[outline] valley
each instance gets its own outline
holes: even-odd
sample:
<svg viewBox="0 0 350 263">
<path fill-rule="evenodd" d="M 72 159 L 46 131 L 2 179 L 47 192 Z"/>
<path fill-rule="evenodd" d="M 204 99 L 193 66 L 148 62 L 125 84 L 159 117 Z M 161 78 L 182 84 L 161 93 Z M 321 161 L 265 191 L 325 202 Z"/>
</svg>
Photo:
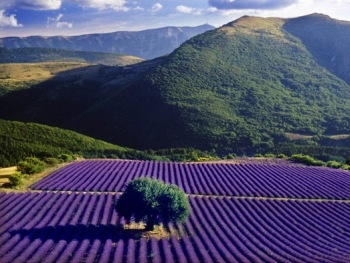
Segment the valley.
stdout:
<svg viewBox="0 0 350 263">
<path fill-rule="evenodd" d="M 337 43 L 333 47 L 328 39 L 339 37 L 345 43 L 350 40 L 341 36 L 350 28 L 350 23 L 335 20 L 321 14 L 312 14 L 304 17 L 289 19 L 243 17 L 214 30 L 210 30 L 186 41 L 168 55 L 126 66 L 91 65 L 60 72 L 53 76 L 17 91 L 4 94 L 0 98 L 0 117 L 9 120 L 38 123 L 70 130 L 117 145 L 140 150 L 157 150 L 175 148 L 193 148 L 205 151 L 212 151 L 222 156 L 232 153 L 239 155 L 265 154 L 270 152 L 292 154 L 306 151 L 305 145 L 310 146 L 308 154 L 326 159 L 332 156 L 340 156 L 344 160 L 349 154 L 349 138 L 337 136 L 350 133 L 350 87 L 346 72 L 347 60 L 334 60 L 326 65 L 327 57 L 321 58 L 324 49 L 331 53 L 346 57 L 347 49 Z M 312 25 L 317 29 L 325 27 L 324 42 L 317 35 L 306 33 L 312 30 Z M 291 140 L 287 134 L 302 134 L 301 140 Z M 306 19 L 308 26 L 298 27 Z M 313 41 L 321 43 L 316 47 L 312 45 Z"/>
<path fill-rule="evenodd" d="M 350 60 L 348 48 L 350 44 L 350 22 L 337 20 L 325 15 L 316 13 L 296 18 L 268 18 L 245 16 L 217 28 L 206 25 L 195 27 L 167 27 L 154 30 L 73 36 L 40 36 L 0 38 L 0 91 L 0 262 L 206 262 L 312 262 L 337 263 L 350 261 L 350 173 Z M 141 177 L 151 178 L 181 188 L 190 205 L 190 217 L 184 222 L 167 222 L 156 226 L 155 231 L 147 231 L 144 224 L 117 213 L 116 206 L 130 181 Z M 163 192 L 157 189 L 162 199 L 151 199 L 152 206 L 169 205 L 174 192 Z M 173 204 L 166 213 L 148 216 L 159 219 L 173 211 L 182 209 Z"/>
</svg>

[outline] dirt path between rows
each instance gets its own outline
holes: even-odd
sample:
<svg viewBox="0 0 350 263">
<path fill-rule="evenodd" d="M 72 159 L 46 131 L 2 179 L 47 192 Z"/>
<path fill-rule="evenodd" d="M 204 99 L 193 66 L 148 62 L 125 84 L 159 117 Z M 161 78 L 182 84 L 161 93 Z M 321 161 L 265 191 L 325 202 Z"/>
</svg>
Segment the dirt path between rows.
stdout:
<svg viewBox="0 0 350 263">
<path fill-rule="evenodd" d="M 199 194 L 190 194 L 186 193 L 187 196 L 205 198 L 221 198 L 236 199 L 259 200 L 279 201 L 283 201 L 314 202 L 322 202 L 345 203 L 350 203 L 350 199 L 341 199 L 319 198 L 304 198 L 282 197 L 275 197 L 253 196 L 245 196 L 225 195 L 221 195 Z M 53 190 L 34 190 L 30 189 L 24 190 L 20 190 L 8 189 L 8 191 L 0 191 L 0 192 L 13 193 L 24 193 L 28 192 L 35 193 L 40 193 L 44 192 L 49 193 L 56 193 L 61 194 L 65 193 L 72 194 L 100 194 L 98 195 L 105 194 L 123 194 L 123 192 L 119 192 L 97 191 L 75 191 Z"/>
</svg>

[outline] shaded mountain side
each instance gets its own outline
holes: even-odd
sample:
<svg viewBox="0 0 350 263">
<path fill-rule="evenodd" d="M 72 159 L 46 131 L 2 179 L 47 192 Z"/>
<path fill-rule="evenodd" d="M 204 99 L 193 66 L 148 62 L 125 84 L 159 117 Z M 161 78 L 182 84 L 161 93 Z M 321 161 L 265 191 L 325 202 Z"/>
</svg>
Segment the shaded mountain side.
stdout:
<svg viewBox="0 0 350 263">
<path fill-rule="evenodd" d="M 206 32 L 187 41 L 168 56 L 125 67 L 94 66 L 63 72 L 53 78 L 27 90 L 12 92 L 0 98 L 0 117 L 8 119 L 38 122 L 74 130 L 84 134 L 120 145 L 138 149 L 156 149 L 176 147 L 192 147 L 201 149 L 250 154 L 275 147 L 279 142 L 288 142 L 286 132 L 307 135 L 333 135 L 350 133 L 350 86 L 345 80 L 334 74 L 316 60 L 313 52 L 295 35 L 285 29 L 288 19 L 248 17 L 243 17 L 218 29 Z"/>
<path fill-rule="evenodd" d="M 10 37 L 0 38 L 0 46 L 10 48 L 35 47 L 50 48 L 80 51 L 90 51 L 110 53 L 115 53 L 140 57 L 146 59 L 150 59 L 162 56 L 170 53 L 184 42 L 194 36 L 202 33 L 206 31 L 214 29 L 214 27 L 207 24 L 195 27 L 168 27 L 131 32 L 126 31 L 122 31 L 110 33 L 95 34 L 91 34 L 76 36 L 62 36 L 44 37 L 40 36 L 20 37 Z"/>
<path fill-rule="evenodd" d="M 34 86 L 30 89 L 11 92 L 5 96 L 1 97 L 0 110 L 7 119 L 13 119 L 25 121 L 30 120 L 34 122 L 71 129 L 98 138 L 109 141 L 123 141 L 125 145 L 138 145 L 138 148 L 150 148 L 149 141 L 161 143 L 165 140 L 176 141 L 181 123 L 176 112 L 171 105 L 166 105 L 162 102 L 157 90 L 143 86 L 141 81 L 144 76 L 164 61 L 159 59 L 125 67 L 88 66 L 61 72 L 51 79 Z M 163 130 L 167 132 L 162 140 L 158 140 L 158 134 Z M 173 125 L 173 118 L 169 118 L 170 115 L 179 120 Z M 173 128 L 173 132 L 167 133 L 169 128 Z M 130 126 L 132 129 L 126 128 Z"/>
<path fill-rule="evenodd" d="M 116 65 L 125 65 L 134 64 L 143 61 L 143 59 L 136 57 L 111 53 L 91 52 L 77 51 L 73 51 L 49 48 L 16 48 L 12 49 L 4 48 L 0 48 L 0 63 L 28 63 L 51 62 L 77 62 L 93 64 Z"/>
<path fill-rule="evenodd" d="M 284 30 L 299 38 L 312 55 L 313 55 L 317 62 L 326 68 L 331 72 L 344 80 L 350 85 L 350 54 L 349 50 L 350 36 L 350 22 L 332 19 L 328 16 L 320 14 L 313 14 L 311 15 L 288 20 L 284 25 Z"/>
</svg>

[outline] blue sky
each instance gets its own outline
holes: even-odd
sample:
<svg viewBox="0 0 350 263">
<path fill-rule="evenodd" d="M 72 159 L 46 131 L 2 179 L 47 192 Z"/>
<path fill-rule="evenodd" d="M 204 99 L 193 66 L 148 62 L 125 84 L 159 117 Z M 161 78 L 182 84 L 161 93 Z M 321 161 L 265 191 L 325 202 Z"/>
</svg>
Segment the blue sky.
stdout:
<svg viewBox="0 0 350 263">
<path fill-rule="evenodd" d="M 136 31 L 167 26 L 195 26 L 207 23 L 218 27 L 245 15 L 268 17 L 295 17 L 317 12 L 329 15 L 333 18 L 350 21 L 350 0 L 190 0 L 146 0 L 142 1 L 134 0 L 0 0 L 0 37 L 40 35 L 46 36 L 55 35 L 77 35 L 93 33 L 104 33 L 118 31 Z"/>
</svg>

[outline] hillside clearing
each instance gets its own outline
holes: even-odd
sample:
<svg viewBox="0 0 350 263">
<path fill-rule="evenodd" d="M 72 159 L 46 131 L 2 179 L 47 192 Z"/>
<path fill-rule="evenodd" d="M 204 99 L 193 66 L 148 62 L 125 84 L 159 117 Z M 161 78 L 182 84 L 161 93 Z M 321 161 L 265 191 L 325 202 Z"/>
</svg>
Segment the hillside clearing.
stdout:
<svg viewBox="0 0 350 263">
<path fill-rule="evenodd" d="M 0 168 L 0 179 L 1 177 L 2 176 L 7 176 L 12 174 L 16 172 L 17 170 L 17 166 L 11 166 L 13 167 Z"/>
<path fill-rule="evenodd" d="M 288 132 L 284 134 L 290 139 L 293 140 L 311 139 L 315 136 L 312 135 L 307 135 L 295 133 L 288 133 Z M 346 139 L 350 137 L 350 134 L 337 134 L 333 135 L 324 135 L 324 136 L 334 140 L 339 140 Z"/>
<path fill-rule="evenodd" d="M 64 71 L 68 71 L 74 69 L 76 69 L 88 66 L 89 65 L 85 63 L 67 62 L 46 62 L 42 63 L 22 63 L 4 64 L 0 64 L 0 96 L 16 90 L 26 89 L 49 79 Z"/>
<path fill-rule="evenodd" d="M 51 77 L 60 72 L 72 69 L 79 68 L 89 65 L 87 63 L 67 62 L 44 62 L 42 63 L 22 63 L 0 64 L 0 84 L 9 83 L 14 83 L 18 82 L 27 81 L 39 82 L 47 79 Z"/>
<path fill-rule="evenodd" d="M 29 187 L 33 184 L 44 178 L 52 173 L 57 170 L 69 164 L 70 163 L 61 163 L 63 164 L 58 164 L 54 166 L 46 168 L 43 172 L 36 174 L 24 177 L 22 185 L 16 187 L 15 189 L 7 188 L 2 187 L 3 184 L 9 182 L 8 177 L 16 172 L 17 172 L 17 166 L 9 167 L 0 169 L 0 192 L 24 192 L 28 191 Z"/>
<path fill-rule="evenodd" d="M 10 175 L 11 175 L 17 172 L 17 166 L 11 166 L 13 167 L 1 168 L 0 169 L 0 186 L 5 183 L 8 183 L 9 181 L 8 179 Z"/>
</svg>

